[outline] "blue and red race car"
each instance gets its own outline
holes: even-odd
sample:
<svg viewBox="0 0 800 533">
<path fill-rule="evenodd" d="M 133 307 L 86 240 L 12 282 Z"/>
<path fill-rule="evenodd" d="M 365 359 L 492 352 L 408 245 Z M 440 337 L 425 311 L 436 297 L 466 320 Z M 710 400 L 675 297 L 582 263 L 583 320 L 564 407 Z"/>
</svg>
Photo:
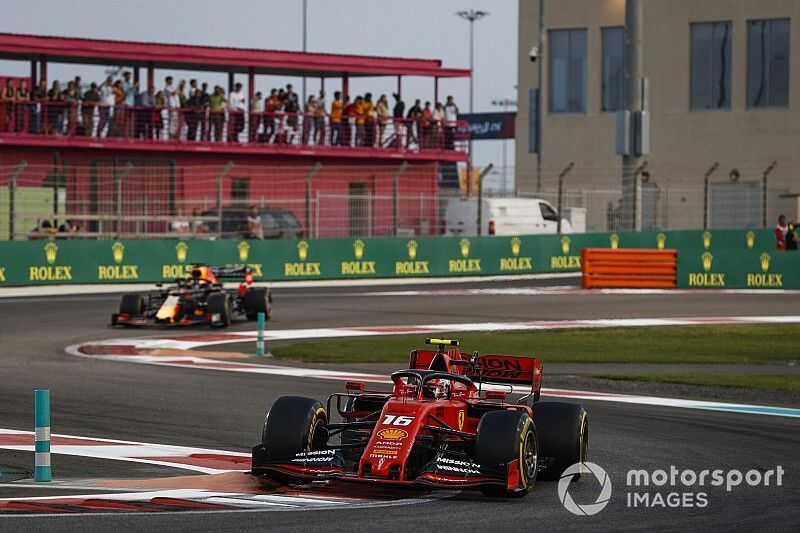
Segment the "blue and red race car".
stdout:
<svg viewBox="0 0 800 533">
<path fill-rule="evenodd" d="M 325 406 L 315 399 L 293 396 L 280 397 L 270 408 L 264 424 L 261 443 L 252 449 L 252 474 L 288 484 L 330 479 L 421 488 L 475 488 L 490 496 L 523 496 L 531 490 L 537 478 L 558 479 L 568 466 L 585 461 L 588 441 L 588 421 L 586 411 L 576 404 L 539 401 L 542 378 L 541 360 L 535 358 L 470 354 L 446 346 L 459 346 L 456 340 L 426 339 L 426 343 L 439 346 L 437 350 L 412 350 L 409 368 L 391 373 L 392 392 L 369 391 L 363 382 L 346 382 L 347 393 L 335 393 L 328 398 Z M 513 404 L 508 401 L 508 395 L 523 387 L 527 393 Z"/>
</svg>

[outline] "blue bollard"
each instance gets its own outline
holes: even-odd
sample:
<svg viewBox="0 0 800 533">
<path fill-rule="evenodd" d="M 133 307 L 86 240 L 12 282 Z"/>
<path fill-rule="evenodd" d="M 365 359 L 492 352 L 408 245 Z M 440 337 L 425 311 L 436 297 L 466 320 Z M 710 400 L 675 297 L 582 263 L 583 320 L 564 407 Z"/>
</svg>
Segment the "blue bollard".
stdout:
<svg viewBox="0 0 800 533">
<path fill-rule="evenodd" d="M 265 342 L 264 338 L 265 322 L 265 312 L 259 312 L 257 318 L 257 325 L 258 331 L 256 351 L 256 356 L 265 356 Z"/>
<path fill-rule="evenodd" d="M 34 481 L 39 482 L 47 482 L 52 481 L 52 475 L 50 453 L 50 446 L 51 442 L 50 433 L 50 391 L 38 389 L 35 392 L 35 464 Z"/>
</svg>

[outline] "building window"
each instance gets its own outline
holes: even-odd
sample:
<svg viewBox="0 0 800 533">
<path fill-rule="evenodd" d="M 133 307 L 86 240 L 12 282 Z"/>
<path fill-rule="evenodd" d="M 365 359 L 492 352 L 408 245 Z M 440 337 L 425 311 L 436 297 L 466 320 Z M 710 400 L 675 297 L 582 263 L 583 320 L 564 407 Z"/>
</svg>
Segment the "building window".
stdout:
<svg viewBox="0 0 800 533">
<path fill-rule="evenodd" d="M 550 112 L 555 113 L 569 112 L 576 113 L 583 113 L 586 109 L 586 29 L 574 29 L 572 30 L 552 30 L 548 33 L 550 38 L 549 89 L 549 102 Z"/>
<path fill-rule="evenodd" d="M 614 112 L 623 109 L 623 73 L 624 27 L 610 27 L 601 29 L 602 52 L 601 79 L 601 99 L 603 112 Z"/>
<path fill-rule="evenodd" d="M 749 107 L 788 106 L 789 86 L 789 48 L 790 28 L 789 19 L 748 21 L 748 74 L 747 97 Z"/>
<path fill-rule="evenodd" d="M 731 22 L 712 22 L 710 23 L 697 23 L 691 25 L 691 109 L 730 109 L 731 62 Z"/>
</svg>

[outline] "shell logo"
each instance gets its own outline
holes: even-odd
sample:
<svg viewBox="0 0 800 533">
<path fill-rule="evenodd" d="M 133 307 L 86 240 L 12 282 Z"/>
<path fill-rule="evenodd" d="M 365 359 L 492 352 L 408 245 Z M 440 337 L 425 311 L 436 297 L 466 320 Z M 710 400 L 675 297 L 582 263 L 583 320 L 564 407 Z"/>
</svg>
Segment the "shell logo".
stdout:
<svg viewBox="0 0 800 533">
<path fill-rule="evenodd" d="M 666 239 L 667 239 L 666 235 L 662 232 L 657 234 L 656 238 L 657 242 L 657 248 L 660 249 L 664 249 L 666 244 Z"/>
<path fill-rule="evenodd" d="M 618 234 L 614 233 L 612 233 L 609 238 L 610 242 L 610 245 L 612 249 L 618 249 L 619 243 L 620 238 Z"/>
<path fill-rule="evenodd" d="M 515 237 L 513 238 L 512 238 L 510 242 L 512 255 L 514 256 L 518 256 L 520 252 L 521 248 L 521 242 L 519 238 Z"/>
<path fill-rule="evenodd" d="M 571 239 L 567 236 L 563 236 L 561 239 L 561 246 L 562 252 L 564 255 L 568 254 L 570 249 Z"/>
<path fill-rule="evenodd" d="M 459 244 L 460 252 L 462 256 L 462 257 L 467 258 L 469 255 L 470 247 L 471 245 L 469 240 L 465 238 L 460 240 Z"/>
<path fill-rule="evenodd" d="M 408 255 L 409 259 L 413 260 L 415 259 L 417 255 L 418 243 L 414 240 L 409 240 L 407 244 Z"/>
<path fill-rule="evenodd" d="M 188 244 L 183 241 L 181 241 L 176 244 L 175 248 L 176 252 L 176 256 L 179 263 L 184 263 L 187 258 L 188 254 Z"/>
<path fill-rule="evenodd" d="M 51 241 L 46 243 L 44 247 L 45 256 L 48 264 L 52 264 L 56 261 L 57 257 L 58 247 L 55 242 Z"/>
<path fill-rule="evenodd" d="M 361 260 L 363 256 L 364 252 L 365 244 L 361 239 L 354 241 L 353 245 L 354 247 L 354 255 L 357 260 Z"/>
<path fill-rule="evenodd" d="M 300 261 L 304 261 L 307 259 L 308 255 L 309 244 L 306 241 L 300 240 L 297 245 L 298 257 Z"/>
<path fill-rule="evenodd" d="M 748 249 L 752 249 L 754 247 L 755 243 L 756 236 L 754 232 L 749 230 L 746 234 L 746 244 Z"/>
<path fill-rule="evenodd" d="M 765 252 L 760 255 L 760 263 L 762 271 L 762 272 L 766 273 L 769 269 L 769 266 L 771 258 L 769 254 Z"/>
<path fill-rule="evenodd" d="M 702 236 L 703 241 L 703 245 L 706 249 L 710 248 L 711 244 L 712 235 L 710 231 L 705 231 Z"/>
<path fill-rule="evenodd" d="M 389 428 L 381 430 L 376 434 L 382 439 L 389 440 L 400 440 L 408 437 L 408 433 L 405 430 L 393 428 Z"/>
<path fill-rule="evenodd" d="M 245 241 L 241 241 L 237 244 L 238 256 L 240 261 L 247 261 L 249 255 L 250 245 Z"/>
<path fill-rule="evenodd" d="M 111 245 L 113 260 L 118 264 L 122 262 L 124 257 L 124 246 L 120 241 L 116 241 Z"/>
<path fill-rule="evenodd" d="M 713 256 L 710 252 L 706 252 L 702 254 L 701 258 L 704 271 L 708 272 L 709 271 L 711 270 L 713 260 Z"/>
</svg>

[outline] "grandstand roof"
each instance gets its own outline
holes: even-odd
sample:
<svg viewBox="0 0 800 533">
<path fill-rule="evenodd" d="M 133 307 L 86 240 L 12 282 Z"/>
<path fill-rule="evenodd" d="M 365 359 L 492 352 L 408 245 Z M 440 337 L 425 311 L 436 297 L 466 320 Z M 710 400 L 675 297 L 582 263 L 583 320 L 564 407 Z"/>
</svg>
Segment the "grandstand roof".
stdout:
<svg viewBox="0 0 800 533">
<path fill-rule="evenodd" d="M 252 67 L 256 74 L 270 74 L 313 77 L 368 76 L 388 76 L 405 75 L 431 77 L 470 77 L 471 69 L 442 67 L 440 60 L 301 52 L 157 43 L 0 33 L 0 59 L 39 60 L 44 55 L 48 62 L 102 65 L 122 65 L 134 67 L 146 67 L 150 64 L 159 69 L 202 70 L 246 73 Z"/>
</svg>

